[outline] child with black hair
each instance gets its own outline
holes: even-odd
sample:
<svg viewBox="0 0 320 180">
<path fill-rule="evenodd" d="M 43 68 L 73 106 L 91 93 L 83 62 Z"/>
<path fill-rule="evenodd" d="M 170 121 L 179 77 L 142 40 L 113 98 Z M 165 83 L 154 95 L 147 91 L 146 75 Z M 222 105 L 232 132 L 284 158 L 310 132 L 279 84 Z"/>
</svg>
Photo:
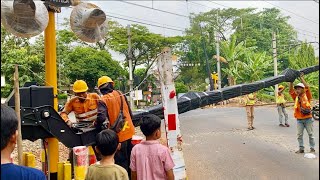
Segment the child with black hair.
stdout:
<svg viewBox="0 0 320 180">
<path fill-rule="evenodd" d="M 91 165 L 88 169 L 87 174 L 85 179 L 88 180 L 104 180 L 102 179 L 111 180 L 129 180 L 128 174 L 126 170 L 122 167 L 116 164 L 114 158 L 116 151 L 120 149 L 121 148 L 121 144 L 119 143 L 119 139 L 116 133 L 110 129 L 106 129 L 97 134 L 96 139 L 96 144 L 95 149 L 102 157 L 101 161 L 100 161 L 95 164 Z"/>
<path fill-rule="evenodd" d="M 134 146 L 132 150 L 130 167 L 131 169 L 131 180 L 174 180 L 174 176 L 173 171 L 174 163 L 170 154 L 169 149 L 165 146 L 161 145 L 158 140 L 161 136 L 161 129 L 160 131 L 161 123 L 161 119 L 153 114 L 143 116 L 142 120 L 142 124 L 140 125 L 140 129 L 146 137 L 146 141 L 142 141 L 141 143 Z"/>
</svg>

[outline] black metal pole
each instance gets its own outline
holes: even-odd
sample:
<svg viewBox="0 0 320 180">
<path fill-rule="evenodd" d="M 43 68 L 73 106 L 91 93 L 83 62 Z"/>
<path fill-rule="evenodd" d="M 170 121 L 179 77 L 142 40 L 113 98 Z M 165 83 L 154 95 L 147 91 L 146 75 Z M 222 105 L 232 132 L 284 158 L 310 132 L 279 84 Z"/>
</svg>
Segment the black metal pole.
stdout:
<svg viewBox="0 0 320 180">
<path fill-rule="evenodd" d="M 210 91 L 213 91 L 214 89 L 213 79 L 211 77 L 211 72 L 210 67 L 208 61 L 208 57 L 207 53 L 206 48 L 205 40 L 203 36 L 202 29 L 201 25 L 198 26 L 200 26 L 200 30 L 202 41 L 202 43 L 206 59 L 206 64 L 207 72 L 209 80 L 210 86 Z"/>
</svg>

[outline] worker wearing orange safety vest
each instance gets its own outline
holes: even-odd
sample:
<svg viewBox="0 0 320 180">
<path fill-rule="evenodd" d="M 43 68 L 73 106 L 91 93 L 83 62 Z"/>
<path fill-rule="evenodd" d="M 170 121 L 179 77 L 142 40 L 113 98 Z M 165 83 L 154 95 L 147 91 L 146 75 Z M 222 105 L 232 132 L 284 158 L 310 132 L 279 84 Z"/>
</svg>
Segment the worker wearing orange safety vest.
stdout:
<svg viewBox="0 0 320 180">
<path fill-rule="evenodd" d="M 248 94 L 245 98 L 246 114 L 247 114 L 248 128 L 249 130 L 253 130 L 254 129 L 253 125 L 254 115 L 254 107 L 256 99 L 256 93 L 252 93 Z"/>
<path fill-rule="evenodd" d="M 77 80 L 73 85 L 73 89 L 75 96 L 66 103 L 63 110 L 60 115 L 65 121 L 70 128 L 72 126 L 72 122 L 69 118 L 69 113 L 74 112 L 77 123 L 85 123 L 89 126 L 95 127 L 101 130 L 105 128 L 104 126 L 107 126 L 108 122 L 106 104 L 101 100 L 99 95 L 95 93 L 88 93 L 88 87 L 85 81 L 81 80 Z M 72 149 L 70 149 L 69 158 L 69 162 L 70 160 L 73 170 L 73 156 Z M 99 156 L 96 157 L 99 158 Z"/>
<path fill-rule="evenodd" d="M 102 95 L 102 99 L 105 103 L 108 109 L 107 113 L 109 118 L 110 124 L 109 128 L 117 132 L 119 139 L 120 144 L 121 142 L 121 149 L 116 153 L 115 158 L 115 163 L 121 166 L 126 169 L 130 177 L 131 172 L 129 167 L 130 163 L 130 157 L 132 148 L 131 139 L 135 132 L 135 129 L 132 120 L 132 112 L 129 106 L 125 95 L 118 91 L 114 89 L 114 82 L 110 77 L 106 76 L 102 76 L 102 77 L 98 79 L 98 83 L 97 85 Z M 122 114 L 120 113 L 122 109 Z"/>
<path fill-rule="evenodd" d="M 303 76 L 305 76 L 301 72 L 300 78 L 302 83 L 299 83 L 296 85 L 294 87 L 292 82 L 290 82 L 290 94 L 294 101 L 295 101 L 294 108 L 294 116 L 297 120 L 297 137 L 299 145 L 299 150 L 295 152 L 298 153 L 304 153 L 303 132 L 305 128 L 308 134 L 309 138 L 310 153 L 311 152 L 315 152 L 315 141 L 313 133 L 313 121 L 311 111 L 311 104 L 310 104 L 312 97 L 312 93 L 311 95 L 310 89 Z"/>
<path fill-rule="evenodd" d="M 107 111 L 105 103 L 101 100 L 99 95 L 95 93 L 87 93 L 88 89 L 88 87 L 85 81 L 81 80 L 77 80 L 74 84 L 73 86 L 73 90 L 74 92 L 76 97 L 73 98 L 68 101 L 65 105 L 63 110 L 60 114 L 60 115 L 71 128 L 72 123 L 69 118 L 68 115 L 69 113 L 74 112 L 75 116 L 77 122 L 85 123 L 89 123 L 96 126 L 101 125 L 102 125 L 102 123 L 106 122 L 107 118 L 106 113 Z"/>
<path fill-rule="evenodd" d="M 286 106 L 285 104 L 286 102 L 283 92 L 285 88 L 283 85 L 279 85 L 278 90 L 278 94 L 276 100 L 277 108 L 279 116 L 279 122 L 280 122 L 279 126 L 282 127 L 289 127 L 288 120 L 288 115 L 286 111 Z M 285 116 L 285 124 L 282 123 L 283 115 Z"/>
</svg>

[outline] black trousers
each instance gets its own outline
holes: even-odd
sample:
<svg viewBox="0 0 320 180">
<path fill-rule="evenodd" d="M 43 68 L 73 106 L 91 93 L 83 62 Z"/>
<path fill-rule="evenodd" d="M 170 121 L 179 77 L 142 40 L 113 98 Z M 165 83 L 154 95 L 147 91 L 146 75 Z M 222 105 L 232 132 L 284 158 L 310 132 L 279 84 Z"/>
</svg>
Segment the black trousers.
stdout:
<svg viewBox="0 0 320 180">
<path fill-rule="evenodd" d="M 115 155 L 115 162 L 118 166 L 119 165 L 125 169 L 128 173 L 130 180 L 131 178 L 131 171 L 129 165 L 130 167 L 130 159 L 131 153 L 133 146 L 131 142 L 131 139 L 130 139 L 123 142 L 121 142 L 121 148 Z"/>
</svg>

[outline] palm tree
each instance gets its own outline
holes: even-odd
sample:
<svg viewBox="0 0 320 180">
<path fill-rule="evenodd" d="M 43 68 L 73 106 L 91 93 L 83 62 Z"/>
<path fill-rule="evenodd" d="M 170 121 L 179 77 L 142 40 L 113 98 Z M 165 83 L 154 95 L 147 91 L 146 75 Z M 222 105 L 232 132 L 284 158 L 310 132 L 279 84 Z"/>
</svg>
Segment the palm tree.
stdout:
<svg viewBox="0 0 320 180">
<path fill-rule="evenodd" d="M 265 74 L 266 74 L 272 70 L 273 63 L 272 62 L 272 58 L 270 57 L 266 57 L 266 53 L 265 52 L 261 53 L 248 52 L 246 56 L 245 61 L 239 63 L 239 65 L 238 70 L 239 68 L 238 74 L 239 80 L 242 82 L 251 82 L 259 80 L 263 78 L 264 78 Z"/>
<path fill-rule="evenodd" d="M 238 70 L 239 72 L 239 65 L 241 62 L 240 60 L 247 51 L 253 49 L 253 47 L 246 48 L 243 41 L 237 44 L 236 39 L 237 39 L 235 35 L 232 35 L 229 41 L 225 41 L 221 42 L 220 50 L 221 50 L 222 55 L 226 60 L 228 63 L 227 67 L 223 68 L 222 70 L 226 75 L 227 73 L 228 77 L 229 85 L 235 85 L 237 80 L 239 77 Z"/>
</svg>

